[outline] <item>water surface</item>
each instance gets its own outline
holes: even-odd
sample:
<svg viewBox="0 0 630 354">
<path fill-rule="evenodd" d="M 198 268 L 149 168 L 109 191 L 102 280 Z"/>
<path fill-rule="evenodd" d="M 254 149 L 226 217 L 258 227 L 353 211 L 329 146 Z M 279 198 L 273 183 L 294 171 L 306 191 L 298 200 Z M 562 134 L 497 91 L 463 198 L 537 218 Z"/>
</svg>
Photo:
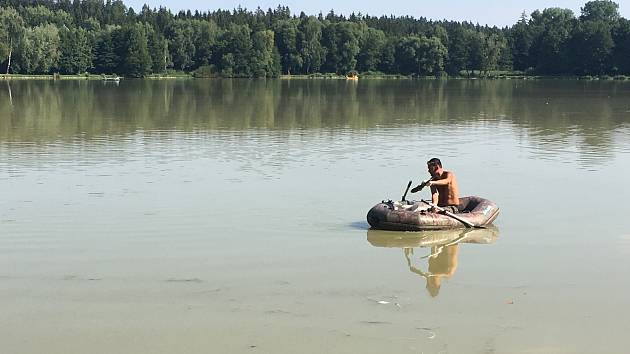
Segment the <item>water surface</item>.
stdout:
<svg viewBox="0 0 630 354">
<path fill-rule="evenodd" d="M 383 353 L 626 353 L 625 329 L 630 328 L 630 222 L 629 189 L 624 185 L 630 174 L 630 86 L 629 82 L 436 80 L 359 80 L 199 80 L 145 81 L 124 80 L 120 84 L 82 81 L 0 81 L 0 323 L 2 353 L 230 353 Z M 428 234 L 369 231 L 364 214 L 381 199 L 400 199 L 408 180 L 426 179 L 425 160 L 440 156 L 446 169 L 456 172 L 463 195 L 479 195 L 495 201 L 502 209 L 495 228 L 467 236 L 458 231 Z"/>
</svg>

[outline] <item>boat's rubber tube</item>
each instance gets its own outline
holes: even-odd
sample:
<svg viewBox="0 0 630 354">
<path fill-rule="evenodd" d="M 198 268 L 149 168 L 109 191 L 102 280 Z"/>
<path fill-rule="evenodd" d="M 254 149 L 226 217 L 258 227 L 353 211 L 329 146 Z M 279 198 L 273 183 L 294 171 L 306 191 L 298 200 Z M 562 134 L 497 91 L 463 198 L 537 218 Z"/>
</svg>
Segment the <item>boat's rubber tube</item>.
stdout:
<svg viewBox="0 0 630 354">
<path fill-rule="evenodd" d="M 467 227 L 463 223 L 449 216 L 439 213 L 427 212 L 428 206 L 421 202 L 398 202 L 386 201 L 376 205 L 367 213 L 367 220 L 371 227 L 377 229 L 399 231 L 411 231 L 434 230 L 460 228 Z M 475 196 L 460 198 L 459 210 L 461 211 L 457 216 L 477 226 L 486 226 L 492 223 L 498 215 L 499 209 L 495 203 L 489 200 Z"/>
</svg>

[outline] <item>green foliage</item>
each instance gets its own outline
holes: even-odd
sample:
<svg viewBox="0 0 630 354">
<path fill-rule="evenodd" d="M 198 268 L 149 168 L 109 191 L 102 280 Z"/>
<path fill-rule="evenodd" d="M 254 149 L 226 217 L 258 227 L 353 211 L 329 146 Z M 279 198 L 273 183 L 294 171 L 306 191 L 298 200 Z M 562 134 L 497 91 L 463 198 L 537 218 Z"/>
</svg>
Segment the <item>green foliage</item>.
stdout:
<svg viewBox="0 0 630 354">
<path fill-rule="evenodd" d="M 281 61 L 282 71 L 288 74 L 299 71 L 302 65 L 303 61 L 301 54 L 298 50 L 298 26 L 296 20 L 290 19 L 292 20 L 282 20 L 276 23 L 275 34 L 275 41 L 281 55 Z"/>
<path fill-rule="evenodd" d="M 437 37 L 427 38 L 423 36 L 409 36 L 401 39 L 398 44 L 396 50 L 396 61 L 399 66 L 399 71 L 404 74 L 413 74 L 421 76 L 432 75 L 439 75 L 444 69 L 444 63 L 447 53 L 447 49 Z"/>
<path fill-rule="evenodd" d="M 460 26 L 456 26 L 451 33 L 448 50 L 449 54 L 449 59 L 446 65 L 446 71 L 452 75 L 458 75 L 462 70 L 469 69 L 469 59 L 471 47 L 471 39 L 475 34 L 473 30 Z"/>
<path fill-rule="evenodd" d="M 202 65 L 206 65 L 212 62 L 213 54 L 214 50 L 216 47 L 220 31 L 218 27 L 212 20 L 208 21 L 193 21 L 194 35 L 193 43 L 195 48 L 195 53 L 194 60 L 195 66 Z"/>
<path fill-rule="evenodd" d="M 119 51 L 116 47 L 115 43 L 119 43 L 122 39 L 122 35 L 119 30 L 113 31 L 106 31 L 100 32 L 95 41 L 93 56 L 93 60 L 94 68 L 97 73 L 103 73 L 110 74 L 120 70 L 121 68 L 120 58 Z M 119 39 L 117 41 L 113 38 Z"/>
<path fill-rule="evenodd" d="M 381 49 L 382 53 L 381 54 L 380 62 L 378 68 L 381 71 L 387 73 L 392 73 L 396 72 L 396 66 L 397 66 L 395 57 L 396 39 L 394 38 L 387 38 L 386 41 Z"/>
<path fill-rule="evenodd" d="M 534 65 L 529 56 L 529 52 L 532 45 L 532 32 L 528 25 L 527 15 L 523 13 L 519 21 L 511 28 L 509 37 L 508 35 L 509 44 L 512 54 L 513 69 L 518 70 L 525 70 Z"/>
<path fill-rule="evenodd" d="M 468 32 L 467 38 L 469 45 L 467 61 L 465 66 L 467 70 L 472 70 L 483 71 L 485 64 L 486 48 L 485 43 L 486 35 L 475 31 Z"/>
<path fill-rule="evenodd" d="M 86 72 L 92 65 L 92 48 L 90 45 L 87 32 L 81 28 L 60 30 L 60 55 L 58 69 L 62 74 L 76 74 Z"/>
<path fill-rule="evenodd" d="M 614 44 L 609 25 L 601 21 L 585 21 L 576 26 L 571 42 L 571 56 L 576 73 L 582 74 L 589 73 L 601 74 L 608 71 L 608 67 L 610 63 L 612 51 Z"/>
<path fill-rule="evenodd" d="M 22 71 L 28 74 L 41 73 L 49 73 L 52 69 L 56 67 L 60 56 L 60 39 L 58 30 L 56 26 L 51 24 L 46 24 L 27 29 L 18 49 L 16 53 L 16 62 L 18 62 Z"/>
<path fill-rule="evenodd" d="M 327 49 L 323 69 L 330 72 L 335 72 L 339 74 L 343 74 L 355 69 L 357 62 L 356 58 L 360 50 L 359 43 L 361 34 L 360 27 L 357 23 L 349 22 L 335 22 L 327 24 L 322 34 L 322 40 L 323 44 Z"/>
<path fill-rule="evenodd" d="M 96 32 L 100 31 L 100 23 L 95 19 L 91 17 L 85 19 L 81 25 L 81 27 L 89 32 Z"/>
<path fill-rule="evenodd" d="M 377 70 L 381 62 L 381 57 L 386 41 L 385 35 L 383 31 L 366 27 L 362 37 L 362 42 L 359 48 L 361 48 L 357 57 L 357 69 L 361 71 L 373 71 Z"/>
<path fill-rule="evenodd" d="M 162 73 L 166 72 L 169 61 L 168 41 L 159 33 L 149 26 L 147 26 L 147 42 L 149 54 L 152 63 L 151 68 L 152 73 Z"/>
<path fill-rule="evenodd" d="M 151 72 L 152 62 L 148 49 L 147 38 L 147 31 L 146 27 L 138 23 L 123 30 L 124 32 L 125 44 L 123 68 L 123 72 L 127 75 L 133 77 L 143 77 Z"/>
<path fill-rule="evenodd" d="M 0 56 L 7 59 L 6 73 L 10 72 L 10 65 L 9 65 L 14 48 L 18 46 L 23 39 L 24 33 L 25 32 L 24 23 L 22 18 L 15 9 L 0 7 Z"/>
<path fill-rule="evenodd" d="M 476 70 L 488 74 L 489 71 L 500 69 L 504 69 L 509 63 L 508 53 L 509 49 L 505 38 L 494 33 L 488 34 L 481 32 L 469 32 L 467 36 L 470 44 L 467 68 L 471 70 Z"/>
<path fill-rule="evenodd" d="M 322 24 L 316 17 L 311 16 L 301 19 L 298 28 L 298 46 L 300 57 L 301 55 L 303 72 L 308 74 L 314 72 L 319 71 L 323 62 L 326 52 L 321 42 L 322 38 Z"/>
<path fill-rule="evenodd" d="M 612 67 L 614 71 L 624 74 L 630 74 L 630 21 L 622 18 L 612 30 L 612 37 L 615 44 L 612 54 Z"/>
<path fill-rule="evenodd" d="M 165 30 L 165 34 L 169 44 L 169 52 L 173 63 L 173 67 L 178 70 L 187 70 L 194 66 L 193 58 L 196 56 L 196 49 L 194 45 L 194 33 L 192 21 L 182 20 L 176 20 L 169 25 Z"/>
<path fill-rule="evenodd" d="M 430 36 L 433 37 L 437 37 L 440 41 L 445 47 L 448 47 L 449 43 L 449 37 L 448 33 L 444 27 L 440 25 L 436 25 L 430 32 Z"/>
<path fill-rule="evenodd" d="M 251 74 L 250 59 L 252 48 L 252 43 L 250 35 L 250 30 L 248 25 L 243 25 L 231 24 L 228 29 L 222 35 L 219 40 L 219 53 L 221 53 L 221 71 L 224 76 L 231 77 L 249 77 Z"/>
<path fill-rule="evenodd" d="M 256 31 L 252 36 L 252 46 L 251 69 L 254 77 L 269 77 L 278 76 L 274 69 L 273 49 L 274 47 L 274 32 L 270 30 Z"/>
<path fill-rule="evenodd" d="M 498 70 L 516 70 L 530 74 L 572 74 L 594 76 L 630 74 L 630 23 L 619 15 L 617 3 L 609 0 L 590 1 L 585 3 L 578 19 L 570 9 L 553 8 L 522 15 L 518 22 L 508 28 L 484 27 L 466 22 L 438 21 L 409 17 L 375 17 L 352 14 L 348 17 L 331 12 L 324 16 L 292 15 L 287 7 L 280 6 L 275 9 L 249 11 L 240 7 L 232 11 L 197 12 L 181 11 L 175 15 L 165 8 L 153 9 L 146 5 L 137 13 L 119 0 L 76 0 L 20 2 L 13 0 L 1 2 L 0 11 L 0 60 L 6 69 L 29 74 L 60 72 L 66 74 L 90 72 L 109 74 L 116 72 L 128 76 L 141 77 L 156 73 L 178 72 L 187 73 L 194 72 L 196 76 L 273 77 L 284 73 L 298 75 L 326 72 L 335 77 L 354 70 L 385 75 L 443 76 L 445 71 L 450 75 L 471 74 L 490 75 Z"/>
<path fill-rule="evenodd" d="M 274 46 L 272 52 L 272 67 L 271 69 L 272 77 L 278 77 L 281 73 L 281 57 L 279 52 L 276 46 Z"/>
<path fill-rule="evenodd" d="M 192 75 L 197 78 L 210 78 L 219 77 L 218 72 L 216 66 L 212 65 L 205 65 L 198 68 L 192 72 Z"/>
<path fill-rule="evenodd" d="M 580 20 L 585 21 L 599 21 L 607 23 L 612 24 L 618 21 L 620 17 L 618 10 L 619 6 L 618 4 L 610 0 L 598 0 L 596 1 L 591 1 L 587 2 L 581 10 L 582 14 L 580 17 Z"/>
<path fill-rule="evenodd" d="M 481 69 L 487 72 L 493 70 L 504 68 L 500 64 L 502 59 L 506 59 L 501 55 L 507 51 L 507 44 L 506 39 L 496 34 L 492 34 L 484 37 L 483 40 L 483 44 L 485 55 L 482 61 L 482 65 Z"/>
<path fill-rule="evenodd" d="M 535 58 L 537 71 L 544 74 L 558 74 L 570 72 L 569 68 L 568 45 L 571 33 L 576 23 L 576 20 L 572 11 L 567 9 L 554 8 L 544 9 L 542 13 L 538 11 L 532 13 L 531 25 L 534 33 L 533 45 L 530 49 L 530 56 Z"/>
<path fill-rule="evenodd" d="M 357 62 L 357 56 L 360 50 L 360 45 L 359 47 L 361 32 L 358 24 L 350 22 L 342 22 L 335 25 L 340 43 L 341 44 L 337 47 L 338 51 L 337 55 L 341 58 L 337 72 L 343 73 L 351 71 L 355 69 Z"/>
<path fill-rule="evenodd" d="M 22 15 L 26 24 L 32 27 L 49 24 L 53 24 L 60 28 L 62 26 L 71 27 L 74 21 L 73 17 L 65 11 L 61 10 L 53 10 L 41 5 L 31 7 L 25 7 L 23 10 Z"/>
</svg>

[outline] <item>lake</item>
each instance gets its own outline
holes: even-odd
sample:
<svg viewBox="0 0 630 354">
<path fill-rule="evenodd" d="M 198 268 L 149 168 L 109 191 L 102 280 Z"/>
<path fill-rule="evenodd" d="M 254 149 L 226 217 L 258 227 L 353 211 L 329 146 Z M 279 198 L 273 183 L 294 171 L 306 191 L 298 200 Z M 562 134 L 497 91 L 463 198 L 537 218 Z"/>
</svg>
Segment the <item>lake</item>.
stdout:
<svg viewBox="0 0 630 354">
<path fill-rule="evenodd" d="M 518 80 L 231 80 L 123 80 L 119 83 L 95 81 L 0 81 L 0 341 L 3 353 L 599 353 L 626 353 L 630 318 L 630 187 L 630 81 Z M 430 233 L 400 233 L 370 230 L 365 218 L 368 210 L 383 199 L 400 199 L 409 180 L 418 183 L 427 177 L 425 161 L 438 156 L 446 169 L 456 173 L 461 195 L 478 195 L 495 201 L 502 210 L 493 228 L 462 234 L 463 230 Z M 410 196 L 415 199 L 429 197 L 425 191 Z"/>
</svg>

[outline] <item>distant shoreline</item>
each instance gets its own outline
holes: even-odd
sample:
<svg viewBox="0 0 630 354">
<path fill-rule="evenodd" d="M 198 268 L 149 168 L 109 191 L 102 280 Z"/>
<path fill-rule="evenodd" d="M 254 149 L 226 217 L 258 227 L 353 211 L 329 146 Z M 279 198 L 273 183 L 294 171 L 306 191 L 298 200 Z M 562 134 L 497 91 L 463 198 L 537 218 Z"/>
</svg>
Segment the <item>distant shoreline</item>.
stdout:
<svg viewBox="0 0 630 354">
<path fill-rule="evenodd" d="M 598 80 L 603 81 L 623 81 L 630 80 L 630 76 L 621 75 L 613 76 L 606 75 L 594 76 L 558 75 L 557 76 L 545 75 L 525 75 L 521 73 L 491 73 L 484 75 L 472 74 L 469 76 L 465 75 L 455 76 L 415 76 L 399 74 L 370 74 L 358 75 L 359 80 L 381 80 L 385 79 L 404 80 L 461 80 L 472 79 L 481 80 L 510 79 L 530 80 L 553 79 L 576 80 L 594 81 Z M 236 79 L 259 80 L 258 78 L 207 77 L 196 77 L 191 74 L 178 74 L 152 75 L 141 78 L 127 78 L 119 76 L 93 74 L 73 75 L 46 74 L 38 75 L 13 74 L 0 74 L 0 80 L 4 81 L 17 80 L 79 80 L 102 81 L 135 80 L 162 80 L 185 79 Z M 329 73 L 317 73 L 308 75 L 303 74 L 295 75 L 282 75 L 272 79 L 291 80 L 295 79 L 302 80 L 346 80 L 347 76 Z"/>
<path fill-rule="evenodd" d="M 240 6 L 232 10 L 181 11 L 175 14 L 164 6 L 150 8 L 147 4 L 138 12 L 121 1 L 68 1 L 6 1 L 0 8 L 0 73 L 38 74 L 57 73 L 80 77 L 86 73 L 122 75 L 129 78 L 150 78 L 161 79 L 179 77 L 285 78 L 284 74 L 298 74 L 310 78 L 344 79 L 343 75 L 370 74 L 370 78 L 467 77 L 474 71 L 491 78 L 503 77 L 492 73 L 520 73 L 529 77 L 605 77 L 630 74 L 630 20 L 622 17 L 614 0 L 587 1 L 578 14 L 567 8 L 553 7 L 513 16 L 514 24 L 501 28 L 484 26 L 468 21 L 435 21 L 409 15 L 373 16 L 363 14 L 358 9 L 348 17 L 331 12 L 310 16 L 281 5 L 274 8 L 248 10 Z"/>
</svg>

